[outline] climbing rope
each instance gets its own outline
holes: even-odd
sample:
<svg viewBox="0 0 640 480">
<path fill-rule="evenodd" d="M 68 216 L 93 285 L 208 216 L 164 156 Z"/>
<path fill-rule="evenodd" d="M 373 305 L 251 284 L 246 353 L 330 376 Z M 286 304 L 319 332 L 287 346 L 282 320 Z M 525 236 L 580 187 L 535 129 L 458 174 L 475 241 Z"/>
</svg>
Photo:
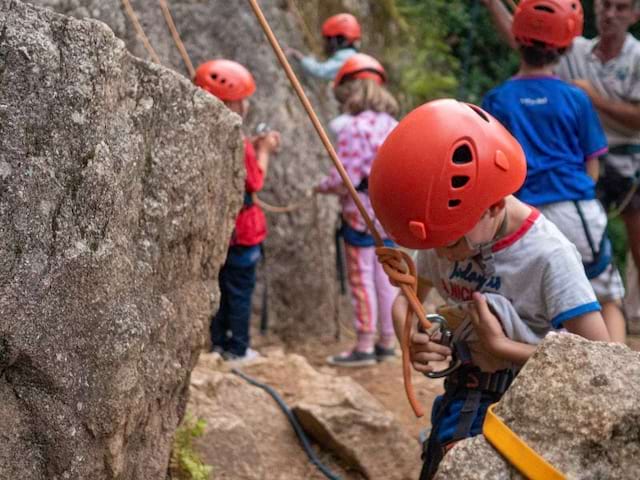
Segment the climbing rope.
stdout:
<svg viewBox="0 0 640 480">
<path fill-rule="evenodd" d="M 311 47 L 313 53 L 317 54 L 321 54 L 321 48 L 310 28 L 302 15 L 299 7 L 296 0 L 287 0 L 288 8 L 294 15 L 298 23 L 301 27 L 303 35 L 307 44 Z"/>
<path fill-rule="evenodd" d="M 195 78 L 195 70 L 184 45 L 176 28 L 169 8 L 165 0 L 158 0 L 166 23 L 169 29 L 175 44 L 183 60 L 188 71 L 189 75 L 192 80 Z"/>
<path fill-rule="evenodd" d="M 290 213 L 296 211 L 309 204 L 311 197 L 306 197 L 302 200 L 283 206 L 279 206 L 273 205 L 264 201 L 259 198 L 255 192 L 252 195 L 252 201 L 265 211 L 272 213 L 280 214 L 285 213 Z"/>
<path fill-rule="evenodd" d="M 439 326 L 430 322 L 426 317 L 423 306 L 417 297 L 417 279 L 415 266 L 411 258 L 405 252 L 384 247 L 382 238 L 373 221 L 369 216 L 337 154 L 299 82 L 256 0 L 248 0 L 253 11 L 279 61 L 330 157 L 343 182 L 364 220 L 375 241 L 378 258 L 390 279 L 392 284 L 399 287 L 409 302 L 410 307 L 407 311 L 407 315 L 401 344 L 402 350 L 404 383 L 407 397 L 416 416 L 420 417 L 424 415 L 424 409 L 418 401 L 414 391 L 411 376 L 409 348 L 413 314 L 416 315 L 424 330 L 431 335 L 435 333 Z"/>
<path fill-rule="evenodd" d="M 140 23 L 129 1 L 130 0 L 122 0 L 123 5 L 126 13 L 134 27 L 135 31 L 142 42 L 144 47 L 154 62 L 158 64 L 162 64 L 157 54 L 153 48 Z"/>
</svg>

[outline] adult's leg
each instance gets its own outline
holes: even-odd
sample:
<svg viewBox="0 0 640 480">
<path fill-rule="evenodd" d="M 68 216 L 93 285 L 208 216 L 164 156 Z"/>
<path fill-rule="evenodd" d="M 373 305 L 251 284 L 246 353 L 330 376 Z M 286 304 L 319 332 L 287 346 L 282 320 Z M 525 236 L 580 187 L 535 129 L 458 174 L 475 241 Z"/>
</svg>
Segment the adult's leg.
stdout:
<svg viewBox="0 0 640 480">
<path fill-rule="evenodd" d="M 630 322 L 630 332 L 636 334 L 640 334 L 640 209 L 634 209 L 623 214 L 622 216 L 627 232 L 630 255 L 628 257 L 628 263 L 633 262 L 633 268 L 630 268 L 636 275 L 627 275 L 627 287 L 628 291 L 627 304 L 627 315 Z"/>
</svg>

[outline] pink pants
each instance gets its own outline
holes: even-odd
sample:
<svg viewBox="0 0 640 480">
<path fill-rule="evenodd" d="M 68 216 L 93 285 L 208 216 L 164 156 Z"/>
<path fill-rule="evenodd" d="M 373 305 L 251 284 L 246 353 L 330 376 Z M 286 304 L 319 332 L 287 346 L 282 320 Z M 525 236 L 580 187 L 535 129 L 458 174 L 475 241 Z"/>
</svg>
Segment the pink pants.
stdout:
<svg viewBox="0 0 640 480">
<path fill-rule="evenodd" d="M 380 326 L 381 343 L 387 346 L 393 342 L 394 332 L 391 312 L 392 304 L 398 292 L 397 288 L 391 285 L 381 265 L 377 260 L 374 247 L 357 247 L 345 244 L 348 279 L 350 287 L 352 303 L 355 315 L 355 327 L 358 337 L 357 350 L 368 350 L 373 347 L 378 321 Z"/>
</svg>

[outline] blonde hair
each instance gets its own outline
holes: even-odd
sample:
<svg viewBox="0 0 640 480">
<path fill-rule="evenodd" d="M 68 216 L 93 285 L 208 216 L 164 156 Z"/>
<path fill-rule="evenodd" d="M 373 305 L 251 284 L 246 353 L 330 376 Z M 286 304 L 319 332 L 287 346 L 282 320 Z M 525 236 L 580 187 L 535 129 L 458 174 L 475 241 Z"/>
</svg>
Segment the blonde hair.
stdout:
<svg viewBox="0 0 640 480">
<path fill-rule="evenodd" d="M 399 107 L 397 101 L 383 86 L 379 85 L 372 79 L 355 79 L 346 82 L 335 88 L 334 93 L 337 100 L 341 103 L 343 111 L 352 115 L 356 115 L 364 111 L 369 110 L 376 112 L 385 112 L 392 116 L 398 115 Z"/>
</svg>

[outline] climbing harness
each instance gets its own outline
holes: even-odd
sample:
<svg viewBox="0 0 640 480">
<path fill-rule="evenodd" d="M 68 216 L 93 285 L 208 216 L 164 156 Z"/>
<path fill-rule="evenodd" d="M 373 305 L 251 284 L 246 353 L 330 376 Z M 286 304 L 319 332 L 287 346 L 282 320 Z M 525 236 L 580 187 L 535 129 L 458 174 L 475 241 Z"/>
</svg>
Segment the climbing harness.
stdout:
<svg viewBox="0 0 640 480">
<path fill-rule="evenodd" d="M 611 262 L 613 255 L 613 248 L 606 229 L 603 233 L 598 249 L 596 251 L 595 243 L 581 207 L 579 201 L 573 201 L 577 211 L 590 249 L 592 254 L 592 258 L 591 262 L 587 262 L 583 261 L 583 265 L 588 279 L 594 279 L 604 272 Z"/>
<path fill-rule="evenodd" d="M 410 256 L 402 251 L 383 246 L 383 239 L 375 227 L 347 174 L 317 116 L 280 46 L 256 0 L 248 0 L 262 28 L 287 76 L 309 117 L 321 140 L 374 239 L 377 246 L 376 252 L 380 261 L 392 284 L 399 286 L 402 291 L 409 301 L 410 307 L 407 311 L 407 316 L 401 342 L 402 350 L 404 383 L 407 396 L 416 416 L 420 417 L 424 415 L 424 410 L 418 401 L 413 389 L 409 351 L 410 338 L 414 313 L 425 330 L 431 335 L 438 327 L 427 320 L 423 307 L 417 296 L 417 279 L 415 266 Z"/>
<path fill-rule="evenodd" d="M 232 372 L 252 385 L 264 390 L 273 398 L 284 413 L 292 426 L 306 453 L 311 462 L 316 466 L 325 477 L 331 480 L 339 480 L 341 479 L 320 461 L 312 447 L 302 427 L 292 411 L 276 391 L 271 387 L 252 378 L 236 368 L 232 368 Z"/>
<path fill-rule="evenodd" d="M 493 411 L 495 404 L 488 408 L 483 426 L 483 434 L 488 441 L 509 463 L 515 467 L 527 478 L 531 480 L 564 480 L 565 476 L 561 473 L 534 450 L 502 421 Z"/>
</svg>

